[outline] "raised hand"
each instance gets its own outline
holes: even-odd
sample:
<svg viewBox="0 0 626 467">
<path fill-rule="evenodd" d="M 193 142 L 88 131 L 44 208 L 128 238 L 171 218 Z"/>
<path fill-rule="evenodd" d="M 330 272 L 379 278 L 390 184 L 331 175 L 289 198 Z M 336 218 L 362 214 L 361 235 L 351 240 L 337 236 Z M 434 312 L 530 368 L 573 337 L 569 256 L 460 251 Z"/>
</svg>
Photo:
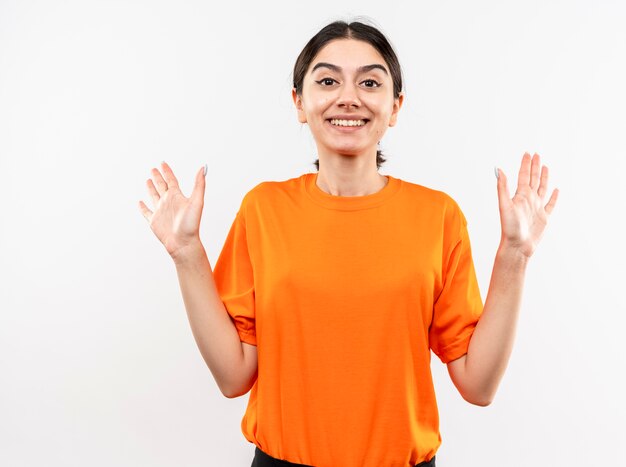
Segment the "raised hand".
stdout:
<svg viewBox="0 0 626 467">
<path fill-rule="evenodd" d="M 532 256 L 542 236 L 549 217 L 555 206 L 559 193 L 558 189 L 554 189 L 547 203 L 543 204 L 548 186 L 548 167 L 540 165 L 540 157 L 536 152 L 532 158 L 529 153 L 524 153 L 522 160 L 518 180 L 517 190 L 513 198 L 510 197 L 505 174 L 497 168 L 498 178 L 497 186 L 502 233 L 501 241 L 504 246 L 513 248 L 527 257 Z"/>
<path fill-rule="evenodd" d="M 140 200 L 139 207 L 142 213 L 149 223 L 152 230 L 165 247 L 168 253 L 173 257 L 185 248 L 199 241 L 199 229 L 204 200 L 205 183 L 204 168 L 200 169 L 196 174 L 194 187 L 190 198 L 185 197 L 181 191 L 174 173 L 167 163 L 162 162 L 163 176 L 156 167 L 151 170 L 155 183 L 149 178 L 146 183 L 149 193 L 155 206 L 154 213 Z"/>
</svg>

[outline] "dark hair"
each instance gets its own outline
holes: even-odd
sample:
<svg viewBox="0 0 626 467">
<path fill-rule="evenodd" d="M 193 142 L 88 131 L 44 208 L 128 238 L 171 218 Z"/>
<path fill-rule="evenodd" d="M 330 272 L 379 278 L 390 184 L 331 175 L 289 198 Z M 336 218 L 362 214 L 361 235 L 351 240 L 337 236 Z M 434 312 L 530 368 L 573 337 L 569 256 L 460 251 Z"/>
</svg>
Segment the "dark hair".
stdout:
<svg viewBox="0 0 626 467">
<path fill-rule="evenodd" d="M 304 78 L 312 61 L 319 51 L 329 42 L 336 39 L 354 39 L 366 42 L 373 46 L 382 56 L 389 67 L 393 83 L 393 90 L 394 98 L 398 98 L 402 90 L 402 73 L 398 58 L 387 38 L 376 27 L 356 21 L 349 23 L 342 21 L 335 21 L 322 28 L 316 35 L 311 38 L 299 55 L 294 66 L 293 75 L 293 85 L 297 94 L 301 96 Z M 386 160 L 383 156 L 382 151 L 378 148 L 376 156 L 376 163 L 378 170 Z M 319 172 L 319 158 L 314 163 Z"/>
</svg>

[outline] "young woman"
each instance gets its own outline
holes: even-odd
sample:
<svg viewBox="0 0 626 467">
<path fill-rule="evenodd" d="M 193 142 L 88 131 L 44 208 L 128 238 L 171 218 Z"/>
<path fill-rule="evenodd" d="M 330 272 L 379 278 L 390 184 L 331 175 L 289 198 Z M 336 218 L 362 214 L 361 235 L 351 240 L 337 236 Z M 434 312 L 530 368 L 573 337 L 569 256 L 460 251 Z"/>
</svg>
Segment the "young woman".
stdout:
<svg viewBox="0 0 626 467">
<path fill-rule="evenodd" d="M 475 274 L 465 217 L 456 202 L 445 193 L 377 172 L 384 160 L 377 146 L 388 128 L 395 125 L 403 100 L 400 64 L 389 42 L 376 28 L 357 22 L 335 22 L 320 30 L 303 49 L 294 66 L 293 98 L 299 121 L 309 125 L 318 149 L 317 171 L 287 180 L 262 182 L 244 196 L 213 272 L 198 234 L 206 181 L 200 169 L 190 198 L 184 196 L 171 169 L 165 162 L 146 183 L 156 209 L 153 213 L 140 201 L 140 209 L 176 264 L 182 294 L 195 340 L 221 391 L 229 398 L 251 393 L 242 425 L 243 436 L 256 445 L 253 467 L 299 465 L 325 467 L 433 466 L 441 442 L 436 401 L 430 370 L 430 350 L 447 365 L 451 379 L 465 400 L 484 407 L 492 401 L 511 354 L 527 263 L 538 243 L 558 197 L 555 189 L 546 204 L 548 167 L 541 167 L 539 156 L 523 155 L 515 197 L 510 197 L 504 172 L 496 171 L 502 234 L 484 307 Z"/>
</svg>

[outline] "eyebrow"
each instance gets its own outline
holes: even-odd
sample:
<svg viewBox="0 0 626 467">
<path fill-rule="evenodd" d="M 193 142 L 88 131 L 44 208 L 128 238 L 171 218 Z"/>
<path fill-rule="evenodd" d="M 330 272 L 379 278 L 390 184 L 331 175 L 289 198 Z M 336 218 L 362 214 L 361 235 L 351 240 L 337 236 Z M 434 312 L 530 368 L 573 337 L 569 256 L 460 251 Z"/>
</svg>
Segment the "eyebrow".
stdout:
<svg viewBox="0 0 626 467">
<path fill-rule="evenodd" d="M 362 66 L 356 69 L 360 73 L 368 72 L 374 69 L 381 69 L 384 73 L 388 75 L 388 71 L 383 65 L 379 64 L 371 64 L 369 65 Z M 333 71 L 337 72 L 341 72 L 342 68 L 336 65 L 324 62 L 319 62 L 312 68 L 311 72 L 313 72 L 317 69 L 323 67 L 328 68 Z"/>
</svg>

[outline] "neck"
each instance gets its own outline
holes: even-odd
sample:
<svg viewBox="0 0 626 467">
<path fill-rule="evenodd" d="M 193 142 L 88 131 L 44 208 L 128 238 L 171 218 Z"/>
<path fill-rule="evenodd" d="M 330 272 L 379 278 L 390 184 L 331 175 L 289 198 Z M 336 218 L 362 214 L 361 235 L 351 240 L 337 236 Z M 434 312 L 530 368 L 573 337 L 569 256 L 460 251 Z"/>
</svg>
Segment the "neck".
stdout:
<svg viewBox="0 0 626 467">
<path fill-rule="evenodd" d="M 334 196 L 363 196 L 375 193 L 383 189 L 389 181 L 386 176 L 379 174 L 375 167 L 351 168 L 347 167 L 337 170 L 326 166 L 320 162 L 320 166 L 316 181 L 316 185 L 323 191 Z"/>
</svg>

